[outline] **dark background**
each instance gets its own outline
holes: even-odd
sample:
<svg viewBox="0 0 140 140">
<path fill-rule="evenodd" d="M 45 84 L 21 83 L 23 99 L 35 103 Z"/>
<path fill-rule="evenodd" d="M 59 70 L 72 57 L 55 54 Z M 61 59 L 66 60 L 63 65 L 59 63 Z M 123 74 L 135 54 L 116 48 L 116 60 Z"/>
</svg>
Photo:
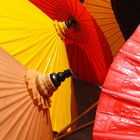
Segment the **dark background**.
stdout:
<svg viewBox="0 0 140 140">
<path fill-rule="evenodd" d="M 74 78 L 73 77 L 75 90 L 76 97 L 78 108 L 78 114 L 82 113 L 85 110 L 90 106 L 97 101 L 99 97 L 100 89 L 99 90 L 98 86 L 94 85 L 91 84 L 81 80 Z M 90 126 L 75 133 L 71 135 L 66 137 L 64 140 L 92 140 L 92 133 L 93 125 Z M 79 120 L 78 125 L 79 126 L 80 126 L 90 121 L 94 120 L 95 116 L 96 108 L 94 108 L 90 113 L 86 115 L 82 118 Z"/>
</svg>

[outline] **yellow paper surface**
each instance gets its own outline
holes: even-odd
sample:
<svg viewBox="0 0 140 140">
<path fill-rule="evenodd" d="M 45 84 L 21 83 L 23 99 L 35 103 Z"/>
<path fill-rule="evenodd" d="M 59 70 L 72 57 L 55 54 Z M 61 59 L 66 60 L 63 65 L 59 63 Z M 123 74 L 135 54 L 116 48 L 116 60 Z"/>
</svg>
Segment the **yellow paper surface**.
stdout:
<svg viewBox="0 0 140 140">
<path fill-rule="evenodd" d="M 49 73 L 63 71 L 69 68 L 69 65 L 65 46 L 63 41 L 58 34 L 54 26 L 54 21 L 47 16 L 40 10 L 27 0 L 17 0 L 19 1 L 14 0 L 8 1 L 10 0 L 0 0 L 0 47 L 4 48 L 7 51 L 28 68 L 34 69 L 39 71 L 43 73 Z M 66 125 L 71 122 L 71 109 L 74 116 L 75 112 L 75 102 L 74 97 L 73 86 L 71 78 L 67 78 L 62 84 L 57 91 L 53 94 L 52 98 L 52 102 L 51 106 L 50 111 L 52 121 L 53 131 L 59 131 Z M 64 23 L 60 23 L 62 27 Z M 71 108 L 72 103 L 74 107 Z"/>
</svg>

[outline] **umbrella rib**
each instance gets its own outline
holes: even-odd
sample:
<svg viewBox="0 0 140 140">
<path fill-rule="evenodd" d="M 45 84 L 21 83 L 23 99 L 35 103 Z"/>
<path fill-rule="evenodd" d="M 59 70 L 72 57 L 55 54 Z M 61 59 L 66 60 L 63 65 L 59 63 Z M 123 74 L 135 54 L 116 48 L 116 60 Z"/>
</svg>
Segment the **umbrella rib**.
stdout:
<svg viewBox="0 0 140 140">
<path fill-rule="evenodd" d="M 26 116 L 23 115 L 25 115 L 25 113 L 29 115 L 27 116 L 26 117 L 26 120 L 21 121 L 24 123 L 20 124 L 20 129 L 19 126 L 15 134 L 15 139 L 17 139 L 17 140 L 21 137 L 22 131 L 26 130 L 23 128 L 27 125 L 26 122 L 29 121 L 30 116 L 32 113 L 34 106 L 33 104 L 32 106 L 30 105 L 34 103 L 31 102 L 27 107 L 24 113 L 24 114 L 21 115 L 20 119 L 22 119 L 22 118 Z M 23 136 L 22 135 L 22 137 L 23 137 Z"/>
<path fill-rule="evenodd" d="M 49 51 L 49 61 L 46 61 L 47 62 L 46 69 L 45 69 L 45 73 L 46 71 L 54 71 L 55 68 L 54 68 L 56 65 L 54 65 L 54 67 L 51 67 L 51 69 L 48 69 L 51 66 L 50 62 L 53 62 L 53 63 L 55 62 L 57 64 L 57 62 L 58 60 L 56 59 L 57 57 L 56 55 L 58 55 L 59 52 L 58 53 L 57 46 L 56 45 L 57 43 L 56 43 L 57 41 L 56 40 L 60 38 L 58 36 L 53 37 L 53 42 L 51 42 L 51 44 L 54 44 L 54 47 L 49 49 L 50 51 Z M 53 62 L 54 59 L 54 62 Z M 56 60 L 57 60 L 57 61 Z M 59 63 L 58 64 L 59 64 Z M 47 69 L 48 69 L 48 70 Z"/>
<path fill-rule="evenodd" d="M 119 27 L 115 25 L 114 27 L 104 30 L 104 33 L 114 30 L 120 30 L 117 28 Z"/>
<path fill-rule="evenodd" d="M 111 9 L 111 7 L 107 7 L 102 5 L 100 5 L 93 3 L 95 4 L 88 2 L 87 1 L 86 5 L 91 5 L 97 7 L 108 9 Z"/>
<path fill-rule="evenodd" d="M 37 108 L 35 107 L 34 107 L 31 113 L 31 116 L 29 117 L 28 124 L 28 128 L 26 130 L 25 136 L 24 134 L 25 140 L 26 140 L 28 136 L 29 135 L 31 130 L 32 130 L 31 126 L 33 122 L 31 121 L 33 121 L 35 116 L 37 116 L 35 114 L 39 113 L 37 112 Z"/>
<path fill-rule="evenodd" d="M 14 120 L 11 124 L 10 122 L 11 126 L 9 127 L 8 125 L 9 128 L 3 133 L 4 135 L 0 138 L 2 138 L 6 137 L 8 132 L 9 132 L 13 129 L 15 125 L 19 120 L 21 118 L 16 118 L 16 115 L 15 117 L 15 122 Z M 25 102 L 26 102 L 31 99 L 27 99 L 29 100 L 24 101 L 24 103 L 21 105 L 25 105 Z M 27 108 L 26 108 L 27 110 L 28 106 L 32 103 L 30 102 L 29 101 Z M 18 106 L 17 110 L 18 109 L 19 109 L 19 111 L 21 106 Z M 13 110 L 15 111 L 11 113 L 15 113 L 16 110 Z M 8 118 L 4 118 L 7 119 L 10 117 L 8 115 Z M 21 115 L 23 114 L 22 112 Z M 24 111 L 25 111 L 25 110 L 24 109 Z M 19 115 L 19 114 L 18 113 L 18 115 Z M 16 121 L 16 119 L 17 119 L 17 120 Z M 1 123 L 2 123 L 2 122 L 1 121 Z"/>
<path fill-rule="evenodd" d="M 30 62 L 32 62 L 33 59 L 34 59 L 34 57 L 36 57 L 37 56 L 37 54 L 40 54 L 40 52 L 42 52 L 43 47 L 41 46 L 40 48 L 36 48 L 35 46 L 33 49 L 35 50 L 34 55 L 32 55 L 32 57 L 29 58 L 30 60 L 27 60 L 26 62 L 25 65 L 29 65 Z M 38 44 L 39 43 L 40 44 L 41 40 L 44 40 L 46 38 L 46 36 L 43 37 L 37 40 L 36 43 L 33 44 Z M 37 42 L 39 42 L 37 43 Z M 33 51 L 33 50 L 32 51 Z"/>
<path fill-rule="evenodd" d="M 1 111 L 7 108 L 7 107 L 10 107 L 12 105 L 16 104 L 18 101 L 21 101 L 23 98 L 27 98 L 29 100 L 28 97 L 29 94 L 25 94 L 23 93 L 22 97 L 19 98 L 15 100 L 9 104 L 5 106 L 1 106 L 2 108 L 0 109 Z M 18 94 L 13 94 L 13 95 L 18 95 Z M 7 96 L 4 96 L 4 97 L 7 97 Z M 19 107 L 16 108 L 19 109 Z M 10 95 L 11 97 L 12 95 Z M 3 98 L 3 96 L 1 98 Z M 25 91 L 26 92 L 26 91 Z M 24 95 L 24 96 L 23 95 Z M 9 97 L 9 96 L 8 97 Z"/>
<path fill-rule="evenodd" d="M 113 44 L 117 43 L 118 40 L 122 38 L 122 35 L 119 35 L 121 36 L 117 36 L 119 37 L 115 39 L 117 40 L 114 40 L 111 44 L 111 48 L 113 45 Z M 124 42 L 123 41 L 123 43 L 124 43 Z"/>
</svg>

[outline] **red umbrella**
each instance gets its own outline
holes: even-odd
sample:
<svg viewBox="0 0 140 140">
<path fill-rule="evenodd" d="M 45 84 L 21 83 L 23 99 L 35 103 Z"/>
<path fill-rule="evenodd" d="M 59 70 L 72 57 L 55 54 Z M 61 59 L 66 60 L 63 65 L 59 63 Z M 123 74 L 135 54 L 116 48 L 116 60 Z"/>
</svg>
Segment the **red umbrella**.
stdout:
<svg viewBox="0 0 140 140">
<path fill-rule="evenodd" d="M 40 73 L 35 71 L 29 70 L 27 70 L 16 60 L 2 49 L 0 47 L 0 139 L 3 140 L 10 140 L 8 139 L 17 140 L 51 140 L 53 139 L 52 134 L 52 130 L 50 117 L 49 113 L 50 101 L 50 97 L 60 84 L 65 78 L 70 76 L 71 74 L 72 73 L 68 70 L 64 71 L 64 73 L 59 73 L 57 74 L 53 73 L 49 75 L 44 75 L 44 76 Z"/>
<path fill-rule="evenodd" d="M 140 24 L 134 33 L 121 49 L 115 58 L 110 68 L 103 87 L 98 106 L 97 110 L 95 123 L 93 135 L 94 140 L 100 140 L 98 139 L 105 140 L 139 140 L 140 138 Z"/>
<path fill-rule="evenodd" d="M 66 22 L 66 25 L 70 28 L 67 32 L 65 36 L 66 36 L 65 43 L 66 41 L 67 50 L 70 63 L 70 65 L 75 75 L 82 79 L 86 80 L 92 83 L 101 84 L 102 84 L 106 75 L 108 69 L 112 61 L 112 55 L 108 44 L 103 34 L 98 26 L 96 22 L 87 11 L 85 7 L 77 0 L 31 0 L 31 2 L 32 2 L 36 5 L 43 11 L 52 18 L 60 21 L 68 21 L 71 22 L 69 20 L 73 21 L 71 27 L 69 27 L 70 23 Z"/>
</svg>

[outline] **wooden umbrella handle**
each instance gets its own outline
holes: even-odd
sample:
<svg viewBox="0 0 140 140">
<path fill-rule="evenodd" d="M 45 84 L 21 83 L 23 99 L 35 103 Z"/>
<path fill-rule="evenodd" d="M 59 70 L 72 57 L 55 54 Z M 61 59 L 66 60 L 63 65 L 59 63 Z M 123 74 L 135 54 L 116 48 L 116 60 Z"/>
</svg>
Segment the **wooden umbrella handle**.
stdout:
<svg viewBox="0 0 140 140">
<path fill-rule="evenodd" d="M 64 132 L 70 127 L 74 124 L 79 120 L 81 119 L 79 118 L 81 118 L 92 110 L 98 103 L 97 100 L 96 102 L 91 105 L 91 106 L 78 116 L 70 123 L 59 132 L 56 137 L 60 136 L 63 132 Z"/>
<path fill-rule="evenodd" d="M 83 125 L 82 125 L 79 127 L 78 127 L 72 131 L 71 131 L 67 133 L 56 137 L 54 140 L 60 140 L 78 131 L 80 131 L 80 130 L 85 128 L 93 124 L 94 122 L 95 121 L 91 121 L 87 123 Z"/>
</svg>

